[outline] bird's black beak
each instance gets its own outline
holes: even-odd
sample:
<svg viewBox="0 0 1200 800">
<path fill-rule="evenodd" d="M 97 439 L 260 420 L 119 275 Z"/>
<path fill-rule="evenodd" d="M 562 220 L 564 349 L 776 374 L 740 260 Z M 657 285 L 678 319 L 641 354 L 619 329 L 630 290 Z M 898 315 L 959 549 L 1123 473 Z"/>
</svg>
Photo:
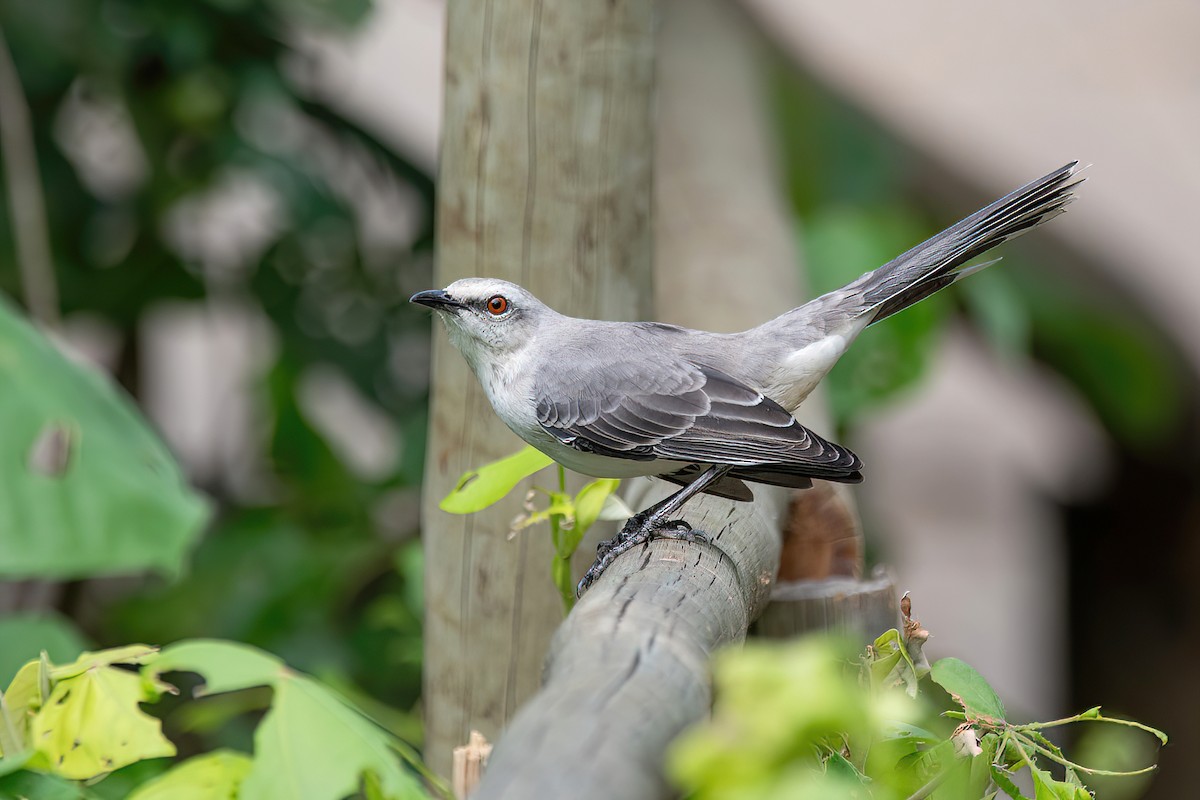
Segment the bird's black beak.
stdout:
<svg viewBox="0 0 1200 800">
<path fill-rule="evenodd" d="M 455 299 L 443 290 L 427 290 L 416 293 L 410 298 L 410 302 L 426 306 L 436 310 L 458 309 L 465 307 L 465 304 Z"/>
</svg>

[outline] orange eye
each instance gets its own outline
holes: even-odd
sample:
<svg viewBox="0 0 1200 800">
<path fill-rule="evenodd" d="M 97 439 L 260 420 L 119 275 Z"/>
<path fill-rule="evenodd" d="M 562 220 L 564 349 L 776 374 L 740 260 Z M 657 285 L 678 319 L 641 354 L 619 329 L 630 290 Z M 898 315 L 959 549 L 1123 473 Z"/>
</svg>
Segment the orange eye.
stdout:
<svg viewBox="0 0 1200 800">
<path fill-rule="evenodd" d="M 489 313 L 498 316 L 504 313 L 509 308 L 509 302 L 503 295 L 494 295 L 487 300 L 486 307 Z"/>
</svg>

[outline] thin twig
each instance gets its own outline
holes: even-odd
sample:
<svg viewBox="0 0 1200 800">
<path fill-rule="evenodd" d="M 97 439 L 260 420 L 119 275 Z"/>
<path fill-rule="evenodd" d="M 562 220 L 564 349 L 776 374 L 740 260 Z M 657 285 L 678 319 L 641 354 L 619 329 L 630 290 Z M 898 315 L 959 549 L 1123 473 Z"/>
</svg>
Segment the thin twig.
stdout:
<svg viewBox="0 0 1200 800">
<path fill-rule="evenodd" d="M 40 181 L 28 103 L 2 29 L 0 29 L 0 153 L 5 169 L 8 199 L 16 252 L 25 304 L 32 317 L 47 327 L 56 329 L 60 320 L 58 290 L 52 259 L 43 191 Z"/>
</svg>

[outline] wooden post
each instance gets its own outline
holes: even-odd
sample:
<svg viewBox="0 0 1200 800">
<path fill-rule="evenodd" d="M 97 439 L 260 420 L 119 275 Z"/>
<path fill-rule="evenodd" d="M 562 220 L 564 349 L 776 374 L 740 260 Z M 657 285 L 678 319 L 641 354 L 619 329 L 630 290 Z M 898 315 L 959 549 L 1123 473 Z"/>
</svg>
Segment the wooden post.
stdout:
<svg viewBox="0 0 1200 800">
<path fill-rule="evenodd" d="M 652 0 L 588 3 L 511 0 L 452 0 L 448 3 L 445 105 L 438 197 L 438 286 L 467 275 L 487 275 L 517 281 L 562 312 L 613 319 L 647 318 L 652 295 L 650 238 L 654 8 Z M 440 325 L 435 333 L 431 419 L 423 503 L 426 570 L 425 674 L 426 760 L 438 773 L 449 774 L 453 747 L 466 743 L 473 728 L 492 740 L 521 703 L 538 688 L 549 638 L 562 618 L 560 602 L 550 580 L 550 538 L 531 531 L 509 541 L 506 536 L 510 521 L 520 510 L 520 492 L 482 514 L 453 518 L 436 507 L 463 471 L 516 450 L 521 444 L 494 415 L 461 357 L 449 346 Z"/>
</svg>

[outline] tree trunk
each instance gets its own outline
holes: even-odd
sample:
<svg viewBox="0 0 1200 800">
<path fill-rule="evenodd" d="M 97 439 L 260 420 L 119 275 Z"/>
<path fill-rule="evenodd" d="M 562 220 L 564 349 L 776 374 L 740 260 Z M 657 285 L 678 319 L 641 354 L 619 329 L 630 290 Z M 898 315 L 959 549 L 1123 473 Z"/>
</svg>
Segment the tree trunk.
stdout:
<svg viewBox="0 0 1200 800">
<path fill-rule="evenodd" d="M 444 125 L 438 192 L 438 285 L 471 274 L 515 280 L 564 313 L 613 319 L 645 318 L 651 314 L 651 193 L 654 5 L 652 0 L 594 3 L 449 0 Z M 440 326 L 435 333 L 431 419 L 423 502 L 426 569 L 425 675 L 426 759 L 437 772 L 448 774 L 454 745 L 466 743 L 473 728 L 492 738 L 539 685 L 547 644 L 561 617 L 561 606 L 550 578 L 550 538 L 533 530 L 508 541 L 509 521 L 520 511 L 521 491 L 483 513 L 455 518 L 436 507 L 464 471 L 515 450 L 521 445 L 495 416 L 462 358 L 450 347 Z"/>
</svg>

